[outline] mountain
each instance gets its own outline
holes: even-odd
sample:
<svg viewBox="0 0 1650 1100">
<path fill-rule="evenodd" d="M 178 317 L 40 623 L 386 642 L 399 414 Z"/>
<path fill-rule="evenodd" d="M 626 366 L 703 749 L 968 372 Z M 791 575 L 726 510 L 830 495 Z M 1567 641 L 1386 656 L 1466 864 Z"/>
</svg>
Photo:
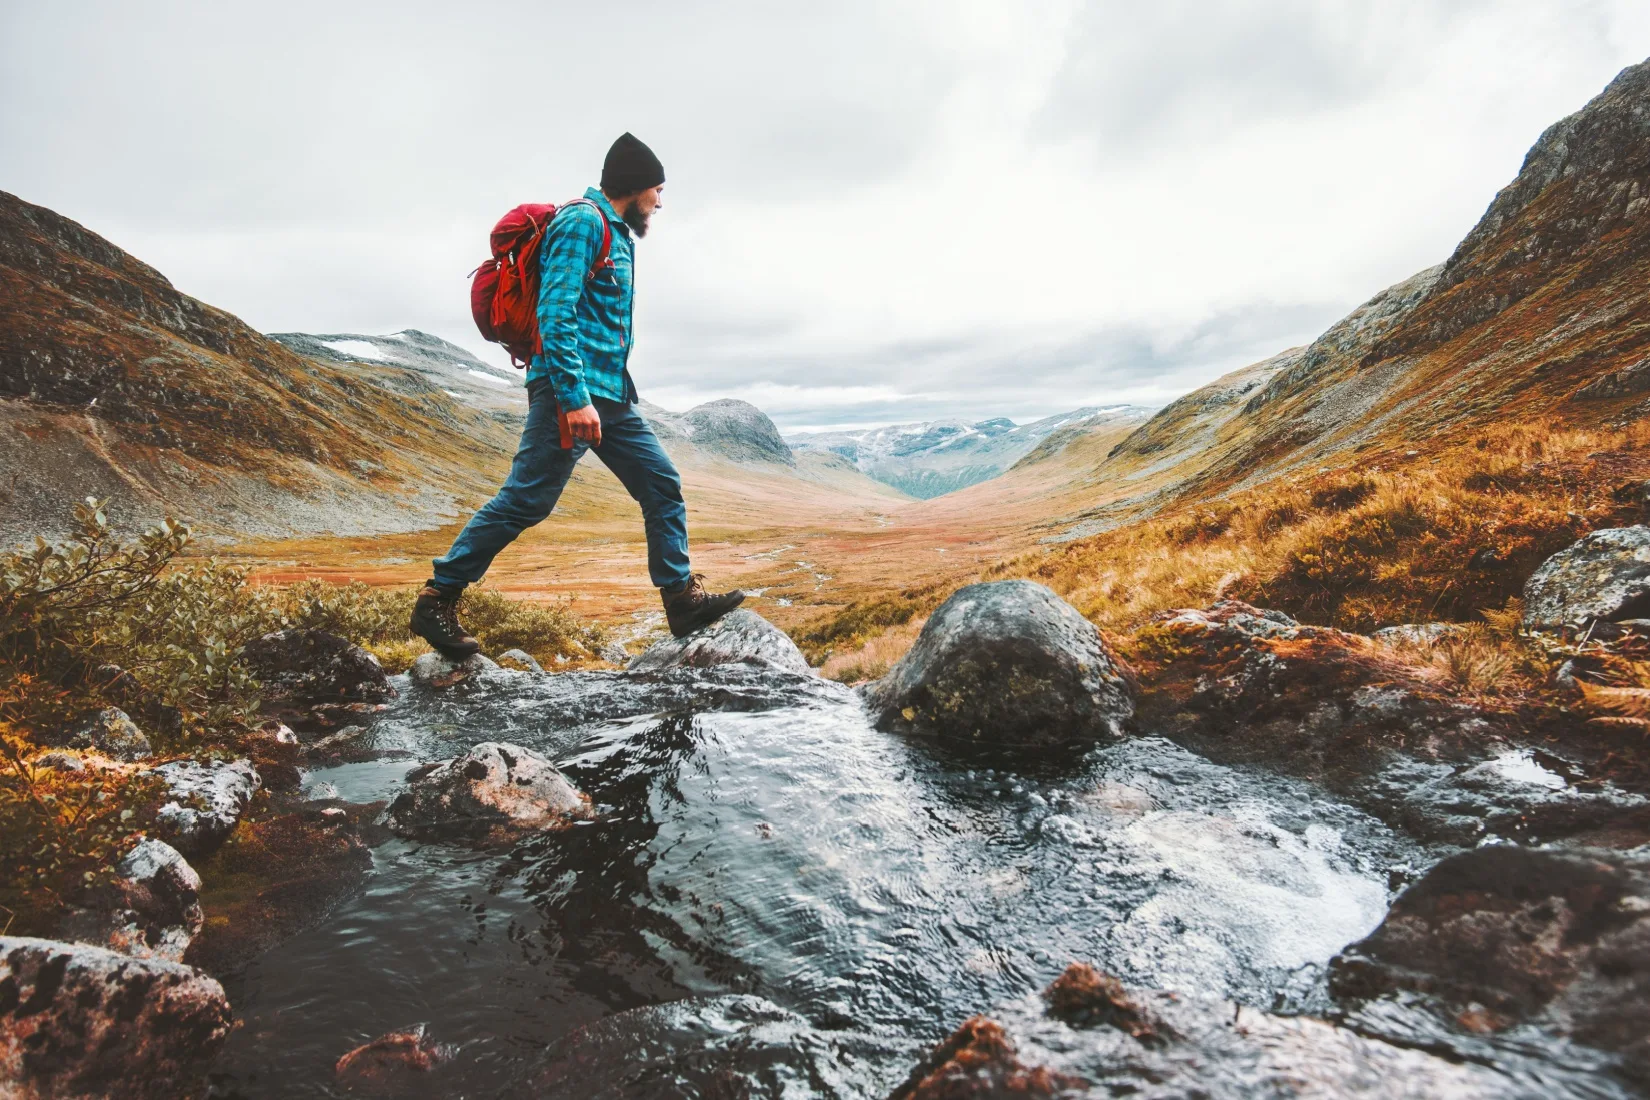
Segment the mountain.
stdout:
<svg viewBox="0 0 1650 1100">
<path fill-rule="evenodd" d="M 1094 471 L 1105 489 L 1067 533 L 1087 534 L 1163 508 L 1329 467 L 1385 461 L 1432 441 L 1457 440 L 1477 426 L 1525 419 L 1578 427 L 1624 423 L 1650 413 L 1650 80 L 1649 61 L 1628 68 L 1583 109 L 1548 128 L 1530 150 L 1517 177 L 1501 191 L 1448 259 L 1378 293 L 1310 344 L 1225 376 L 1165 407 L 1116 447 Z"/>
<path fill-rule="evenodd" d="M 495 415 L 496 420 L 518 427 L 524 417 L 527 403 L 523 384 L 524 370 L 487 364 L 459 346 L 412 328 L 384 336 L 337 334 L 275 333 L 269 338 L 311 360 L 364 369 L 367 377 L 400 393 L 418 393 L 435 386 L 460 403 Z"/>
<path fill-rule="evenodd" d="M 997 477 L 1046 441 L 1057 449 L 1093 429 L 1143 420 L 1151 411 L 1137 406 L 1119 405 L 1074 410 L 1019 426 L 1005 417 L 970 423 L 952 420 L 896 425 L 866 430 L 793 434 L 786 440 L 798 451 L 828 451 L 845 457 L 866 475 L 925 500 Z"/>
<path fill-rule="evenodd" d="M 513 432 L 434 386 L 409 377 L 401 391 L 392 393 L 354 365 L 305 358 L 223 312 L 181 293 L 161 274 L 68 218 L 0 191 L 0 468 L 6 469 L 0 537 L 6 543 L 62 530 L 67 502 L 90 494 L 108 498 L 117 523 L 146 523 L 165 511 L 187 516 L 209 531 L 239 534 L 395 531 L 435 525 L 457 515 L 461 498 L 474 496 L 513 449 Z"/>
<path fill-rule="evenodd" d="M 46 208 L 0 191 L 0 471 L 0 546 L 65 533 L 69 502 L 90 495 L 109 499 L 110 516 L 122 527 L 140 526 L 168 513 L 191 521 L 208 539 L 229 540 L 335 535 L 368 537 L 429 531 L 453 524 L 494 492 L 515 452 L 526 402 L 519 375 L 488 365 L 456 345 L 410 328 L 387 336 L 287 333 L 265 337 L 238 319 L 178 291 L 163 275 L 86 228 Z M 743 402 L 713 402 L 681 414 L 651 410 L 694 498 L 695 514 L 715 532 L 754 522 L 831 524 L 905 499 L 832 455 L 796 460 L 767 416 Z M 636 505 L 599 462 L 582 462 L 559 507 L 566 514 L 630 519 Z"/>
</svg>

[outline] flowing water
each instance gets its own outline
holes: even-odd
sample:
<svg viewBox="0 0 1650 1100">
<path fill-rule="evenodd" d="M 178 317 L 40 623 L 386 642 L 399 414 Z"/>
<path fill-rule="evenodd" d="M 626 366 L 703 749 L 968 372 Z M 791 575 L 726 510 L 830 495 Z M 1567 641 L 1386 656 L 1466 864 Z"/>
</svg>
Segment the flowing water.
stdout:
<svg viewBox="0 0 1650 1100">
<path fill-rule="evenodd" d="M 1322 965 L 1381 921 L 1395 884 L 1432 857 L 1371 818 L 1300 781 L 1213 764 L 1158 738 L 1140 737 L 1064 761 L 987 761 L 870 728 L 853 694 L 831 683 L 732 667 L 641 676 L 580 672 L 546 677 L 502 671 L 438 697 L 409 684 L 376 729 L 380 745 L 439 760 L 483 740 L 508 740 L 548 754 L 597 804 L 599 819 L 494 852 L 394 839 L 378 844 L 366 887 L 315 928 L 279 946 L 225 983 L 241 1021 L 215 1076 L 216 1097 L 333 1096 L 333 1061 L 378 1034 L 424 1022 L 451 1059 L 429 1082 L 438 1096 L 536 1095 L 547 1049 L 576 1028 L 628 1008 L 707 997 L 683 1023 L 713 1045 L 753 1023 L 771 1028 L 769 1046 L 748 1042 L 749 1074 L 772 1095 L 882 1096 L 925 1050 L 965 1017 L 1043 987 L 1071 960 L 1088 960 L 1133 985 L 1214 993 L 1257 1007 L 1294 1011 L 1323 1007 Z M 367 802 L 392 796 L 412 762 L 404 759 L 315 770 L 307 780 L 314 794 Z"/>
</svg>

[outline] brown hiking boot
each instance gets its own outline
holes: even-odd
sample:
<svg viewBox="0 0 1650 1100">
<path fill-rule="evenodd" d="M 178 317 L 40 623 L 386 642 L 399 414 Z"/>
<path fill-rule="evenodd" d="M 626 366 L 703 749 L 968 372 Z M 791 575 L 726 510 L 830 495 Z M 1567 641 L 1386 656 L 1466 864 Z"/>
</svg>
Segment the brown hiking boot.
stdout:
<svg viewBox="0 0 1650 1100">
<path fill-rule="evenodd" d="M 466 632 L 457 619 L 456 608 L 462 591 L 449 593 L 427 584 L 420 592 L 408 626 L 412 633 L 428 642 L 446 657 L 455 660 L 463 660 L 479 652 L 480 642 Z"/>
<path fill-rule="evenodd" d="M 704 590 L 702 574 L 693 574 L 685 586 L 673 592 L 661 589 L 661 595 L 669 627 L 674 637 L 681 638 L 719 619 L 734 609 L 743 601 L 745 595 L 740 589 L 717 595 Z"/>
</svg>

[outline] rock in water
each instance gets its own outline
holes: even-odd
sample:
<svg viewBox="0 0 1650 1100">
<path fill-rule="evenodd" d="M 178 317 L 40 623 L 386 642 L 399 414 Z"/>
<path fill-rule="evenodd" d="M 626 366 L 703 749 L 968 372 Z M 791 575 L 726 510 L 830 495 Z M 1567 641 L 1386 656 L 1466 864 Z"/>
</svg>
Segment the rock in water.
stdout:
<svg viewBox="0 0 1650 1100">
<path fill-rule="evenodd" d="M 1374 934 L 1350 946 L 1330 963 L 1330 989 L 1341 1002 L 1359 1003 L 1389 996 L 1429 1006 L 1441 1019 L 1474 1032 L 1497 1031 L 1525 1022 L 1585 1044 L 1622 1055 L 1636 1080 L 1650 1083 L 1650 1078 L 1650 890 L 1650 858 L 1592 849 L 1558 850 L 1494 844 L 1445 858 L 1398 899 Z"/>
<path fill-rule="evenodd" d="M 302 727 L 311 726 L 325 728 L 354 721 L 396 694 L 375 656 L 335 634 L 314 629 L 292 629 L 269 633 L 247 644 L 241 653 L 264 688 L 263 711 Z"/>
<path fill-rule="evenodd" d="M 1494 1071 L 1369 1039 L 1315 1019 L 1277 1016 L 1196 994 L 1126 989 L 1113 978 L 1076 963 L 1044 994 L 1045 1012 L 1030 998 L 1011 1006 L 998 1019 L 974 1016 L 930 1053 L 888 1100 L 951 1100 L 1014 1097 L 1282 1097 L 1338 1100 L 1348 1097 L 1446 1097 L 1479 1100 L 1519 1095 L 1514 1082 Z M 1561 1095 L 1569 1081 L 1555 1080 L 1552 1095 Z"/>
<path fill-rule="evenodd" d="M 503 667 L 538 673 L 545 671 L 538 661 L 530 654 L 519 648 L 512 648 L 498 655 L 497 662 Z"/>
<path fill-rule="evenodd" d="M 199 875 L 176 849 L 162 841 L 152 838 L 141 841 L 117 866 L 114 880 L 88 900 L 92 904 L 71 914 L 65 922 L 63 933 L 68 939 L 95 944 L 135 958 L 158 958 L 178 963 L 205 922 L 198 896 L 202 885 Z"/>
<path fill-rule="evenodd" d="M 429 1082 L 421 1078 L 450 1058 L 450 1050 L 429 1038 L 427 1024 L 418 1024 L 400 1031 L 385 1034 L 344 1054 L 335 1064 L 334 1070 L 336 1078 L 347 1087 L 376 1091 L 400 1091 L 417 1086 L 428 1086 Z"/>
<path fill-rule="evenodd" d="M 100 711 L 75 732 L 68 742 L 71 748 L 96 750 L 118 760 L 131 762 L 149 757 L 152 751 L 148 738 L 124 711 L 114 707 L 107 707 Z"/>
<path fill-rule="evenodd" d="M 408 671 L 408 675 L 413 682 L 430 688 L 441 689 L 449 688 L 465 682 L 484 672 L 497 669 L 497 663 L 478 653 L 458 662 L 438 652 L 432 651 L 422 655 L 413 662 Z"/>
<path fill-rule="evenodd" d="M 261 785 L 260 776 L 249 759 L 230 761 L 174 761 L 154 767 L 151 772 L 165 782 L 169 799 L 157 813 L 157 828 L 161 835 L 186 856 L 204 855 L 216 848 L 231 832 Z"/>
<path fill-rule="evenodd" d="M 0 937 L 0 1094 L 20 1100 L 96 1097 L 112 1100 L 168 1100 L 202 1094 L 206 1070 L 228 1036 L 232 1020 L 229 1003 L 219 983 L 192 968 L 159 959 L 135 959 L 100 948 L 31 938 Z"/>
<path fill-rule="evenodd" d="M 874 723 L 881 729 L 930 733 L 984 745 L 1054 746 L 1117 737 L 1133 712 L 1132 683 L 1093 625 L 1047 587 L 1021 579 L 969 585 L 952 595 L 930 618 L 914 646 L 883 679 L 865 690 Z"/>
<path fill-rule="evenodd" d="M 709 667 L 722 664 L 743 663 L 768 666 L 804 675 L 811 675 L 812 671 L 805 658 L 788 635 L 752 611 L 736 609 L 715 622 L 683 638 L 673 638 L 657 643 L 630 661 L 627 667 L 632 671 L 653 671 L 682 667 Z"/>
<path fill-rule="evenodd" d="M 449 762 L 417 769 L 409 775 L 409 787 L 392 802 L 387 815 L 391 828 L 402 835 L 414 837 L 460 836 L 475 839 L 503 841 L 525 832 L 566 827 L 576 819 L 593 817 L 590 799 L 574 787 L 543 755 L 508 743 L 484 742 Z"/>
<path fill-rule="evenodd" d="M 1555 628 L 1567 625 L 1583 626 L 1598 620 L 1611 621 L 1641 617 L 1650 612 L 1650 527 L 1637 526 L 1596 531 L 1544 562 L 1531 577 L 1524 590 L 1524 625 L 1534 628 Z"/>
</svg>

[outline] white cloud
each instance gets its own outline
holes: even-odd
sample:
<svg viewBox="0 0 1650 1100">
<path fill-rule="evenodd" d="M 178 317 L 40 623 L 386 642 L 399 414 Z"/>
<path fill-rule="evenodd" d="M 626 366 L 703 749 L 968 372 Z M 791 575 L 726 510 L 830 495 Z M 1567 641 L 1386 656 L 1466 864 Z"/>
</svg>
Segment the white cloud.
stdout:
<svg viewBox="0 0 1650 1100">
<path fill-rule="evenodd" d="M 89 225 L 160 269 L 184 289 L 269 331 L 350 332 L 430 331 L 504 364 L 469 322 L 466 275 L 484 255 L 486 228 L 517 201 L 572 198 L 595 179 L 607 142 L 629 128 L 657 149 L 669 173 L 665 209 L 639 250 L 635 375 L 645 397 L 676 408 L 725 395 L 757 401 L 784 425 L 1040 415 L 1108 400 L 1154 403 L 1311 336 L 1379 289 L 1449 255 L 1540 132 L 1650 50 L 1650 7 L 1639 0 L 1461 0 L 1239 0 L 847 2 L 826 6 L 632 3 L 624 15 L 622 80 L 608 51 L 537 49 L 517 94 L 500 95 L 493 73 L 500 26 L 579 26 L 589 10 L 575 4 L 333 5 L 304 0 L 277 9 L 189 4 L 8 5 L 0 15 L 0 160 L 7 188 Z"/>
</svg>

